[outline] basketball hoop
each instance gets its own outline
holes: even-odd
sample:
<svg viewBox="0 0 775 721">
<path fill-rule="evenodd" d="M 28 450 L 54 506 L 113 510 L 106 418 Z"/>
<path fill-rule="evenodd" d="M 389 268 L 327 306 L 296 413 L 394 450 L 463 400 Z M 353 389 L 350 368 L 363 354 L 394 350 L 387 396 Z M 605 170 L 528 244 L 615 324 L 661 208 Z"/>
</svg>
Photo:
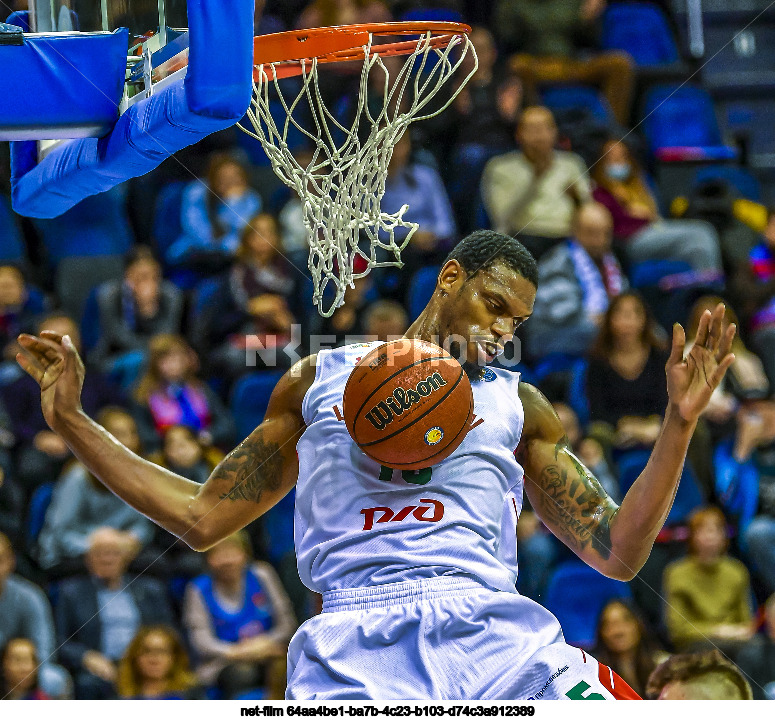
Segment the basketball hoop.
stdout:
<svg viewBox="0 0 775 721">
<path fill-rule="evenodd" d="M 313 300 L 322 316 L 329 317 L 344 301 L 345 290 L 376 267 L 402 267 L 400 255 L 418 226 L 404 219 L 408 205 L 391 214 L 380 211 L 392 149 L 411 123 L 433 117 L 447 109 L 477 69 L 477 60 L 466 24 L 440 22 L 401 22 L 316 28 L 255 37 L 254 91 L 248 116 L 255 132 L 239 125 L 243 131 L 260 141 L 277 176 L 298 194 L 303 206 L 303 216 L 310 248 L 308 264 L 314 283 Z M 354 119 L 348 126 L 325 106 L 318 82 L 318 67 L 327 63 L 363 60 Z M 472 69 L 441 106 L 432 110 L 427 105 L 460 67 L 469 52 L 474 60 Z M 288 146 L 288 131 L 299 131 L 311 144 L 312 159 L 302 167 Z M 294 98 L 286 98 L 278 81 L 295 75 L 301 77 L 301 89 Z M 377 112 L 368 106 L 369 90 L 377 78 L 381 86 L 381 108 Z M 383 57 L 407 56 L 392 82 Z M 275 91 L 285 117 L 279 123 L 270 110 L 271 90 Z M 313 128 L 305 128 L 293 114 L 301 108 L 311 115 Z M 336 292 L 330 306 L 324 310 L 324 293 L 331 282 Z M 368 263 L 364 271 L 355 271 L 355 261 L 359 256 Z"/>
</svg>

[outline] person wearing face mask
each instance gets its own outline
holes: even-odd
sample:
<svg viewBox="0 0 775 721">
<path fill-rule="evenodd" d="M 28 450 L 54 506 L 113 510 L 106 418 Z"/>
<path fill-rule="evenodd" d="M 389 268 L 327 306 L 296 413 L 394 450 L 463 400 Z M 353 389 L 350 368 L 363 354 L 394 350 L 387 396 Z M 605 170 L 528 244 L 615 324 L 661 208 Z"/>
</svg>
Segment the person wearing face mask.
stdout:
<svg viewBox="0 0 775 721">
<path fill-rule="evenodd" d="M 725 517 L 718 508 L 709 507 L 695 511 L 689 519 L 689 556 L 670 564 L 665 570 L 663 584 L 665 598 L 667 627 L 671 642 L 680 651 L 698 651 L 716 647 L 733 657 L 755 632 L 750 602 L 751 595 L 749 573 L 741 562 L 727 555 L 728 537 Z"/>
<path fill-rule="evenodd" d="M 591 174 L 596 186 L 593 191 L 594 199 L 608 208 L 614 221 L 613 235 L 629 264 L 635 264 L 650 260 L 669 259 L 686 262 L 693 270 L 707 274 L 709 278 L 723 275 L 719 238 L 713 227 L 705 221 L 665 219 L 661 217 L 656 201 L 635 158 L 624 143 L 610 138 L 602 148 L 600 161 L 592 167 Z"/>
</svg>

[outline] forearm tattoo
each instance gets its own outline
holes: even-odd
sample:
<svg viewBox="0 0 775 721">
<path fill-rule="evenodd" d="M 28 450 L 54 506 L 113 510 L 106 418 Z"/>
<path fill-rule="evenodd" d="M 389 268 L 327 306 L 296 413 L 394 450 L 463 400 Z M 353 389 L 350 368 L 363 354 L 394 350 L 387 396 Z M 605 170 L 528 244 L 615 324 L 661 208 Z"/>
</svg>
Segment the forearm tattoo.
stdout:
<svg viewBox="0 0 775 721">
<path fill-rule="evenodd" d="M 605 561 L 611 557 L 611 523 L 618 510 L 618 506 L 609 497 L 596 479 L 578 460 L 569 449 L 567 437 L 555 445 L 554 456 L 557 463 L 545 465 L 538 480 L 538 501 L 541 505 L 540 516 L 566 544 L 578 553 L 591 546 Z M 572 465 L 572 470 L 559 460 L 562 452 Z"/>
<path fill-rule="evenodd" d="M 264 491 L 276 492 L 281 486 L 283 460 L 278 443 L 265 440 L 260 430 L 248 438 L 228 455 L 219 465 L 214 474 L 232 484 L 228 491 L 219 495 L 219 499 L 244 500 L 259 502 Z"/>
</svg>

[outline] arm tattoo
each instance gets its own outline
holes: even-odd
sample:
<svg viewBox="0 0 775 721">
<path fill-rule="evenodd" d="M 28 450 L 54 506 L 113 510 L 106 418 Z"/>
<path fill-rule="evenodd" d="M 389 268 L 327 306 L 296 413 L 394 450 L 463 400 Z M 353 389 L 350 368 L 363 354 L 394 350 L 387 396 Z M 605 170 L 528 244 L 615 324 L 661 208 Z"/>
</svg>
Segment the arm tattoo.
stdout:
<svg viewBox="0 0 775 721">
<path fill-rule="evenodd" d="M 543 518 L 568 546 L 579 553 L 590 546 L 606 561 L 611 556 L 611 532 L 610 525 L 618 509 L 594 477 L 568 449 L 568 441 L 566 436 L 556 444 L 554 455 L 558 461 L 561 452 L 565 452 L 565 457 L 572 462 L 573 470 L 566 468 L 563 463 L 550 464 L 544 467 L 538 481 Z"/>
<path fill-rule="evenodd" d="M 219 465 L 216 472 L 221 477 L 232 482 L 231 488 L 226 492 L 219 495 L 219 499 L 246 500 L 258 503 L 264 491 L 274 492 L 280 488 L 281 484 L 283 460 L 278 442 L 265 441 L 260 431 L 247 439 L 230 453 Z"/>
</svg>

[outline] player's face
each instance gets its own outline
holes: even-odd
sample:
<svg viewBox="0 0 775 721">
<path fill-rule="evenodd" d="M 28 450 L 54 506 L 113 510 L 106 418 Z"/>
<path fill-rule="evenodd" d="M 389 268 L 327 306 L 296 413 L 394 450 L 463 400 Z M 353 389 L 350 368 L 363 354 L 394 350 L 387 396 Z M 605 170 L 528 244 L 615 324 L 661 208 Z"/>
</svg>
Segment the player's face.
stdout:
<svg viewBox="0 0 775 721">
<path fill-rule="evenodd" d="M 470 277 L 461 269 L 459 277 L 447 285 L 445 300 L 440 313 L 440 341 L 461 361 L 469 376 L 476 378 L 485 366 L 503 352 L 505 344 L 512 339 L 517 329 L 532 313 L 536 290 L 535 286 L 517 272 L 502 263 L 498 263 L 490 268 L 479 272 Z M 442 271 L 442 283 L 445 277 L 446 266 Z"/>
</svg>

